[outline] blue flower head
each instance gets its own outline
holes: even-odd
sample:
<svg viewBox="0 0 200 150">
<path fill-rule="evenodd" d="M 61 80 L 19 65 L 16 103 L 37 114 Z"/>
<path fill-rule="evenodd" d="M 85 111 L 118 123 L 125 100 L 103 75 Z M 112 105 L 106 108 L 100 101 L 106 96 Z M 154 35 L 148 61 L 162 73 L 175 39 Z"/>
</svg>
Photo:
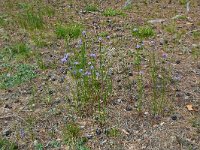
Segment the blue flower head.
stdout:
<svg viewBox="0 0 200 150">
<path fill-rule="evenodd" d="M 63 63 L 67 62 L 69 58 L 69 54 L 65 54 L 65 55 L 61 60 L 62 64 Z"/>
</svg>

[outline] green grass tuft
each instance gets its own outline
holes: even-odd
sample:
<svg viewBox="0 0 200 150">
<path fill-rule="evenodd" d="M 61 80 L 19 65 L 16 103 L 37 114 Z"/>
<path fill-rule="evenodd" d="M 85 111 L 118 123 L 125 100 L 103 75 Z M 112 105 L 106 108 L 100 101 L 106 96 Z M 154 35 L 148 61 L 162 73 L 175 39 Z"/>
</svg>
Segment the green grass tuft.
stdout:
<svg viewBox="0 0 200 150">
<path fill-rule="evenodd" d="M 61 39 L 75 39 L 79 37 L 80 36 L 83 29 L 82 25 L 78 24 L 72 24 L 68 25 L 58 25 L 56 28 L 55 32 L 58 38 Z"/>
<path fill-rule="evenodd" d="M 96 5 L 86 5 L 85 10 L 87 12 L 94 12 L 99 11 L 98 6 Z"/>
<path fill-rule="evenodd" d="M 156 34 L 155 33 L 152 27 L 148 26 L 141 26 L 143 27 L 134 28 L 132 31 L 132 35 L 135 37 L 142 38 L 140 39 L 152 37 Z"/>
<path fill-rule="evenodd" d="M 7 56 L 10 61 L 12 59 L 15 58 L 18 60 L 23 60 L 29 58 L 30 54 L 31 54 L 31 50 L 29 46 L 27 44 L 23 43 L 17 43 L 11 46 L 5 47 L 4 51 L 2 53 L 4 54 L 4 58 L 5 60 Z"/>
<path fill-rule="evenodd" d="M 11 142 L 6 139 L 4 139 L 0 138 L 0 150 L 14 150 L 18 149 L 18 147 L 15 143 Z"/>
<path fill-rule="evenodd" d="M 44 24 L 43 17 L 40 13 L 38 13 L 31 11 L 27 11 L 23 13 L 18 15 L 17 20 L 17 21 L 20 25 L 22 27 L 26 29 L 34 30 L 37 29 L 42 29 L 44 28 Z"/>
<path fill-rule="evenodd" d="M 19 85 L 32 79 L 36 77 L 36 74 L 34 70 L 34 67 L 26 64 L 21 64 L 13 66 L 8 64 L 2 64 L 0 67 L 1 74 L 0 77 L 0 82 L 1 80 L 0 87 L 2 89 L 6 89 Z"/>
<path fill-rule="evenodd" d="M 122 10 L 116 10 L 112 8 L 107 8 L 109 9 L 104 10 L 103 15 L 107 17 L 110 16 L 115 16 L 120 15 L 124 16 L 125 15 Z"/>
</svg>

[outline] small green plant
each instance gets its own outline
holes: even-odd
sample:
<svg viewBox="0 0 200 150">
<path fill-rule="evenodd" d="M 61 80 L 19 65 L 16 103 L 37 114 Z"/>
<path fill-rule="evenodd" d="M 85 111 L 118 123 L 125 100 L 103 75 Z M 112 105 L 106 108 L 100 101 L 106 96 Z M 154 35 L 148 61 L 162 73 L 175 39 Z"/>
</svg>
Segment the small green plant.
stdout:
<svg viewBox="0 0 200 150">
<path fill-rule="evenodd" d="M 177 30 L 175 22 L 174 22 L 170 24 L 165 27 L 164 28 L 166 32 L 167 30 L 167 32 L 172 34 L 177 32 Z"/>
<path fill-rule="evenodd" d="M 112 128 L 110 129 L 106 132 L 107 136 L 112 137 L 117 137 L 121 134 L 120 133 L 119 129 L 115 128 Z"/>
<path fill-rule="evenodd" d="M 162 64 L 158 64 L 158 60 L 160 60 L 157 56 L 155 50 L 152 50 L 151 54 L 150 55 L 150 73 L 152 88 L 152 89 L 151 107 L 153 115 L 164 115 L 164 110 L 167 106 L 166 99 L 166 89 L 170 90 L 169 89 L 168 87 L 170 80 L 171 82 L 171 67 L 169 63 L 168 64 L 167 54 L 165 53 L 164 52 L 161 58 L 161 60 Z"/>
<path fill-rule="evenodd" d="M 192 118 L 190 122 L 191 122 L 192 126 L 193 127 L 198 129 L 200 133 L 200 118 Z"/>
<path fill-rule="evenodd" d="M 76 147 L 77 143 L 79 140 L 81 135 L 81 131 L 79 127 L 76 123 L 72 122 L 70 124 L 69 122 L 63 130 L 63 139 L 64 143 L 68 145 L 71 149 L 74 149 Z"/>
<path fill-rule="evenodd" d="M 124 16 L 125 15 L 122 10 L 116 10 L 112 8 L 106 8 L 108 9 L 104 10 L 103 15 L 107 17 L 110 16 L 115 16 L 120 15 Z"/>
<path fill-rule="evenodd" d="M 137 37 L 142 39 L 145 38 L 153 37 L 155 34 L 153 28 L 149 26 L 140 26 L 142 27 L 134 28 L 133 27 L 132 34 L 134 37 Z"/>
<path fill-rule="evenodd" d="M 192 32 L 192 35 L 194 39 L 200 39 L 200 30 L 196 30 Z"/>
<path fill-rule="evenodd" d="M 94 12 L 98 11 L 98 6 L 94 5 L 89 4 L 91 5 L 86 5 L 85 10 L 87 12 Z"/>
<path fill-rule="evenodd" d="M 142 111 L 143 102 L 144 96 L 144 92 L 143 77 L 143 71 L 141 69 L 142 65 L 141 67 L 142 53 L 142 46 L 140 46 L 139 43 L 136 47 L 136 51 L 135 56 L 134 64 L 138 73 L 137 78 L 137 90 L 139 99 L 138 100 L 137 109 L 140 114 Z"/>
<path fill-rule="evenodd" d="M 3 71 L 1 75 L 0 74 L 0 79 L 1 83 L 0 84 L 0 88 L 5 89 L 13 87 L 21 84 L 22 83 L 26 82 L 36 77 L 36 73 L 34 71 L 34 67 L 31 66 L 26 64 L 22 64 L 14 66 L 6 65 L 7 64 L 2 64 L 0 67 L 0 69 L 5 70 L 7 71 Z"/>
<path fill-rule="evenodd" d="M 4 27 L 8 22 L 7 15 L 1 15 L 0 13 L 0 27 Z"/>
<path fill-rule="evenodd" d="M 77 139 L 80 135 L 80 129 L 78 125 L 74 123 L 68 123 L 65 129 L 64 130 L 63 135 L 65 140 L 67 141 L 71 139 Z"/>
<path fill-rule="evenodd" d="M 49 16 L 47 17 L 51 17 L 54 16 L 56 11 L 55 10 L 52 6 L 47 6 L 43 7 L 41 11 L 44 13 L 42 14 Z"/>
<path fill-rule="evenodd" d="M 55 32 L 58 38 L 63 39 L 75 39 L 79 37 L 80 36 L 83 29 L 83 26 L 79 24 L 70 24 L 68 25 L 57 25 L 56 30 L 55 28 Z"/>
<path fill-rule="evenodd" d="M 11 46 L 12 55 L 14 56 L 18 55 L 22 55 L 26 57 L 28 57 L 29 53 L 30 55 L 31 50 L 29 46 L 27 44 L 23 43 L 17 43 L 17 44 L 12 47 Z"/>
<path fill-rule="evenodd" d="M 6 139 L 0 138 L 0 150 L 17 150 L 18 148 L 18 147 L 15 143 L 11 142 Z"/>
<path fill-rule="evenodd" d="M 179 3 L 182 5 L 186 5 L 188 1 L 189 0 L 179 0 Z"/>
<path fill-rule="evenodd" d="M 77 108 L 83 108 L 87 106 L 91 107 L 92 106 L 96 103 L 98 103 L 98 107 L 99 113 L 102 119 L 102 112 L 105 112 L 105 106 L 107 102 L 107 100 L 112 90 L 112 81 L 108 72 L 108 67 L 105 61 L 101 38 L 99 40 L 99 51 L 98 55 L 94 53 L 88 53 L 86 45 L 86 39 L 84 34 L 82 40 L 80 44 L 80 48 L 81 50 L 77 52 L 75 50 L 74 55 L 74 56 L 69 59 L 68 64 L 71 68 L 70 72 L 75 81 L 75 89 L 76 89 L 73 93 L 73 98 L 76 100 Z M 61 60 L 63 61 L 67 61 L 66 59 L 68 59 L 69 55 L 67 55 Z M 90 109 L 90 111 L 95 111 L 92 109 Z"/>
<path fill-rule="evenodd" d="M 44 147 L 42 143 L 36 143 L 34 147 L 35 147 L 35 150 L 44 150 Z"/>
<path fill-rule="evenodd" d="M 44 27 L 44 23 L 42 14 L 38 12 L 30 11 L 32 10 L 28 10 L 18 15 L 17 20 L 17 21 L 20 25 L 22 27 L 26 29 L 34 30 L 37 29 L 43 29 Z"/>
<path fill-rule="evenodd" d="M 106 37 L 110 34 L 109 33 L 105 31 L 106 32 L 103 32 L 99 33 L 99 36 L 102 37 Z"/>
</svg>

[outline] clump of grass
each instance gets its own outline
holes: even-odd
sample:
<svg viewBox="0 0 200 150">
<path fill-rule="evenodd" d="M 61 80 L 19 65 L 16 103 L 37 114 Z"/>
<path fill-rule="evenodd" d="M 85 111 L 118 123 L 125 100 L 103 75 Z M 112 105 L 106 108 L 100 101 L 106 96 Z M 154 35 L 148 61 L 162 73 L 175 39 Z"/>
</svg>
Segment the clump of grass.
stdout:
<svg viewBox="0 0 200 150">
<path fill-rule="evenodd" d="M 36 75 L 36 74 L 33 67 L 29 65 L 25 64 L 22 64 L 14 66 L 3 64 L 0 67 L 1 71 L 2 69 L 2 74 L 0 76 L 1 84 L 0 82 L 0 87 L 1 89 L 5 89 L 13 87 L 21 84 L 25 82 L 29 81 L 37 76 Z"/>
<path fill-rule="evenodd" d="M 71 24 L 67 25 L 58 25 L 55 30 L 55 32 L 58 38 L 63 39 L 75 39 L 79 37 L 80 36 L 83 29 L 83 26 L 79 24 Z"/>
<path fill-rule="evenodd" d="M 112 82 L 111 77 L 109 74 L 109 67 L 107 63 L 106 62 L 104 55 L 105 55 L 103 50 L 101 38 L 99 40 L 99 50 L 98 54 L 90 52 L 87 49 L 87 42 L 85 36 L 86 36 L 84 31 L 82 38 L 83 39 L 79 42 L 79 46 L 80 50 L 74 52 L 73 56 L 69 56 L 69 54 L 65 55 L 65 56 L 62 60 L 63 63 L 68 63 L 68 65 L 70 69 L 71 76 L 73 77 L 75 84 L 74 91 L 72 91 L 74 100 L 76 101 L 76 105 L 79 110 L 83 109 L 84 108 L 90 107 L 89 111 L 86 113 L 90 112 L 90 114 L 95 110 L 91 107 L 98 103 L 98 109 L 100 117 L 101 118 L 103 118 L 105 110 L 105 108 L 108 98 L 112 91 Z"/>
<path fill-rule="evenodd" d="M 182 5 L 186 5 L 188 1 L 189 0 L 179 0 L 179 3 Z"/>
<path fill-rule="evenodd" d="M 44 24 L 43 17 L 40 13 L 36 13 L 32 11 L 25 11 L 25 12 L 19 15 L 18 14 L 17 21 L 21 26 L 22 27 L 26 29 L 34 30 L 35 29 L 42 29 L 44 28 Z"/>
<path fill-rule="evenodd" d="M 38 34 L 34 34 L 32 37 L 32 39 L 34 43 L 37 47 L 42 48 L 48 46 L 48 42 L 45 34 L 41 32 Z"/>
<path fill-rule="evenodd" d="M 55 10 L 52 6 L 46 6 L 42 8 L 42 10 L 45 16 L 46 14 L 49 18 L 50 17 L 54 16 L 56 11 Z"/>
<path fill-rule="evenodd" d="M 109 33 L 105 31 L 106 32 L 100 32 L 99 35 L 101 37 L 106 37 L 110 34 Z"/>
<path fill-rule="evenodd" d="M 106 132 L 107 136 L 112 137 L 117 137 L 121 134 L 120 133 L 119 129 L 115 128 L 112 128 L 110 129 Z"/>
<path fill-rule="evenodd" d="M 155 33 L 152 27 L 148 26 L 140 26 L 142 27 L 134 28 L 132 31 L 132 35 L 135 37 L 142 38 L 140 39 L 152 37 L 156 34 Z"/>
<path fill-rule="evenodd" d="M 94 12 L 99 11 L 98 8 L 98 6 L 96 5 L 88 4 L 90 5 L 86 5 L 85 10 L 87 12 Z"/>
<path fill-rule="evenodd" d="M 78 139 L 80 136 L 80 129 L 78 125 L 74 123 L 68 123 L 65 128 L 63 132 L 63 137 L 65 141 L 70 141 L 72 139 Z"/>
<path fill-rule="evenodd" d="M 137 109 L 140 114 L 142 111 L 143 102 L 144 98 L 144 92 L 143 77 L 143 71 L 141 70 L 142 68 L 141 64 L 142 56 L 142 46 L 138 44 L 136 47 L 136 51 L 135 55 L 134 64 L 138 73 L 137 78 L 137 90 L 139 99 L 138 100 Z"/>
<path fill-rule="evenodd" d="M 3 27 L 7 25 L 8 23 L 7 15 L 3 14 L 1 14 L 0 17 L 0 27 Z"/>
<path fill-rule="evenodd" d="M 6 139 L 4 139 L 0 138 L 0 149 L 3 150 L 17 150 L 18 148 L 18 147 L 15 143 L 11 142 Z"/>
<path fill-rule="evenodd" d="M 10 59 L 8 60 L 15 58 L 18 60 L 22 60 L 26 59 L 30 56 L 31 52 L 31 50 L 29 46 L 27 44 L 23 43 L 17 43 L 11 46 L 9 46 L 5 48 L 3 54 L 4 52 L 5 57 L 7 57 Z"/>
<path fill-rule="evenodd" d="M 152 96 L 151 101 L 152 99 L 151 106 L 153 115 L 164 115 L 164 110 L 166 106 L 166 89 L 168 89 L 169 82 L 171 81 L 171 69 L 170 65 L 167 61 L 167 55 L 165 52 L 162 57 L 162 61 L 161 61 L 163 65 L 158 65 L 158 63 L 157 61 L 159 60 L 156 55 L 155 50 L 152 50 L 150 56 L 150 74 L 152 85 Z M 165 64 L 166 62 L 166 66 Z"/>
<path fill-rule="evenodd" d="M 177 32 L 177 30 L 175 22 L 173 23 L 172 23 L 168 25 L 164 28 L 166 30 L 164 31 L 168 31 L 167 32 L 172 34 Z"/>
<path fill-rule="evenodd" d="M 44 147 L 42 143 L 37 143 L 39 142 L 35 143 L 34 147 L 35 149 L 36 150 L 44 150 Z"/>
<path fill-rule="evenodd" d="M 108 8 L 103 11 L 103 15 L 107 17 L 110 16 L 112 17 L 113 16 L 123 15 L 121 16 L 125 15 L 122 10 L 117 10 L 112 8 Z"/>
<path fill-rule="evenodd" d="M 200 30 L 196 30 L 192 32 L 192 35 L 194 39 L 200 39 Z"/>
<path fill-rule="evenodd" d="M 72 122 L 70 124 L 69 122 L 65 128 L 64 127 L 63 134 L 63 138 L 64 142 L 69 148 L 70 149 L 82 149 L 87 150 L 87 148 L 83 145 L 85 144 L 87 140 L 85 138 L 81 138 L 81 132 L 80 128 L 76 123 Z"/>
</svg>

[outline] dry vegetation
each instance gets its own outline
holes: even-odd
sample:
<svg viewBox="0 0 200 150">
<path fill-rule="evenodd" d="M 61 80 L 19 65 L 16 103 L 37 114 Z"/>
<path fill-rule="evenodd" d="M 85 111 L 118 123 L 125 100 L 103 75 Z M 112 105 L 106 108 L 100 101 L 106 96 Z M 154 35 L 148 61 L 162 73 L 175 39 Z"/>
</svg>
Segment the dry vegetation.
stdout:
<svg viewBox="0 0 200 150">
<path fill-rule="evenodd" d="M 26 0 L 1 0 L 0 5 L 0 150 L 28 150 L 32 149 L 39 150 L 55 149 L 66 150 L 143 150 L 200 150 L 200 18 L 200 1 L 196 0 L 129 0 Z"/>
</svg>

